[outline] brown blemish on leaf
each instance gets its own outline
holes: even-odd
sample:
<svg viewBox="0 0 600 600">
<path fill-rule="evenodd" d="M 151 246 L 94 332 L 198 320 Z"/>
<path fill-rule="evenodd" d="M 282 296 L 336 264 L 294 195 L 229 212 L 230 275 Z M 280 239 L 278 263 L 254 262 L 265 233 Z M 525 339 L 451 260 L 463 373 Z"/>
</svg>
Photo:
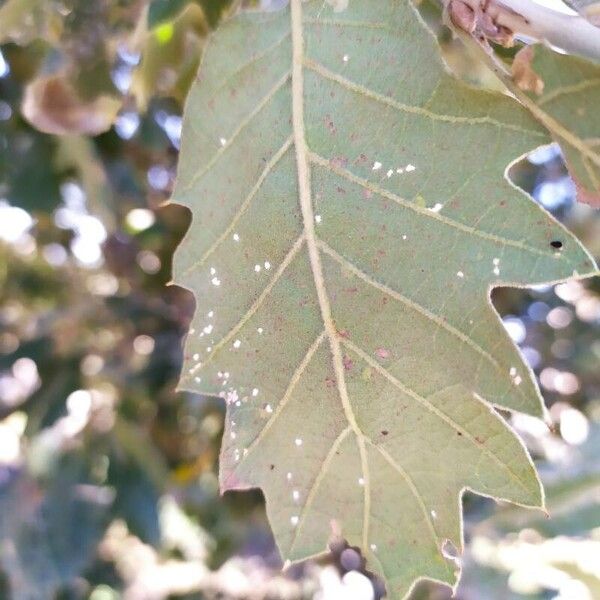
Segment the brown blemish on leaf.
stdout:
<svg viewBox="0 0 600 600">
<path fill-rule="evenodd" d="M 450 20 L 454 26 L 474 36 L 482 42 L 489 40 L 507 47 L 512 47 L 514 43 L 514 39 L 513 32 L 505 26 L 501 25 L 496 22 L 497 15 L 494 11 L 494 7 L 493 3 L 484 2 L 475 9 L 465 2 L 461 0 L 449 0 L 447 8 L 447 13 Z"/>
<path fill-rule="evenodd" d="M 463 2 L 454 0 L 448 4 L 448 14 L 453 24 L 457 27 L 468 33 L 474 33 L 476 28 L 476 18 L 475 13 L 469 5 Z"/>
<path fill-rule="evenodd" d="M 340 156 L 336 156 L 331 159 L 330 162 L 333 167 L 342 168 L 346 168 L 348 163 L 348 159 L 346 157 Z"/>
<path fill-rule="evenodd" d="M 513 79 L 519 88 L 527 92 L 532 92 L 537 95 L 542 95 L 544 88 L 544 82 L 540 76 L 535 72 L 532 66 L 535 51 L 533 46 L 528 45 L 519 50 L 515 56 L 511 68 Z"/>
<path fill-rule="evenodd" d="M 325 120 L 326 126 L 329 131 L 333 136 L 337 133 L 337 129 L 330 115 L 327 115 L 324 120 Z"/>
</svg>

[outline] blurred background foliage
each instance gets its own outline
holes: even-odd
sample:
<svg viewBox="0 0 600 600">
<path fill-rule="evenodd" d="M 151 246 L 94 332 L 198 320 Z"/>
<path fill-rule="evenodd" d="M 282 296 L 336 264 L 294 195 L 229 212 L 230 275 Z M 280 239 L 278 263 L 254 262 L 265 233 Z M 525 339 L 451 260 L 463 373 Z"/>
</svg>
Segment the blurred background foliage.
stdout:
<svg viewBox="0 0 600 600">
<path fill-rule="evenodd" d="M 335 543 L 329 556 L 284 570 L 272 541 L 260 492 L 218 495 L 217 469 L 224 410 L 219 400 L 176 391 L 182 344 L 194 307 L 192 295 L 169 284 L 171 255 L 190 222 L 186 209 L 168 203 L 177 164 L 183 103 L 198 66 L 207 34 L 241 3 L 226 0 L 7 0 L 0 2 L 0 598 L 19 600 L 158 600 L 174 598 L 369 600 L 384 592 L 355 551 Z M 506 326 L 540 380 L 553 427 L 521 415 L 508 417 L 533 453 L 546 486 L 549 516 L 466 494 L 464 575 L 456 597 L 466 600 L 591 600 L 600 598 L 600 283 L 599 279 L 524 290 L 496 289 L 493 298 Z M 575 192 L 558 150 L 553 146 L 538 150 L 512 170 L 513 180 L 570 227 L 600 258 L 600 216 L 573 201 Z M 442 29 L 437 30 L 451 65 L 466 78 L 489 83 Z M 447 600 L 450 590 L 422 582 L 413 593 L 416 600 Z M 440 15 L 426 3 L 421 9 L 433 25 Z M 272 0 L 253 8 L 272 9 L 284 2 Z"/>
</svg>

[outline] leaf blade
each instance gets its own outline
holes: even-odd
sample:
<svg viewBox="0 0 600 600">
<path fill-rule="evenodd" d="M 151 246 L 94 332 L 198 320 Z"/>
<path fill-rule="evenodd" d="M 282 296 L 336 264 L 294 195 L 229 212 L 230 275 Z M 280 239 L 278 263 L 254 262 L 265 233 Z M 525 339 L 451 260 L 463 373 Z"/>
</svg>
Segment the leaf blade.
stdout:
<svg viewBox="0 0 600 600">
<path fill-rule="evenodd" d="M 392 597 L 404 597 L 416 579 L 425 576 L 453 585 L 457 575 L 440 550 L 445 538 L 462 547 L 459 511 L 446 500 L 468 489 L 536 507 L 543 501 L 539 480 L 524 448 L 489 405 L 540 415 L 543 406 L 532 376 L 488 301 L 490 288 L 503 283 L 521 285 L 593 271 L 593 263 L 578 242 L 531 200 L 500 177 L 497 169 L 548 138 L 534 120 L 509 99 L 472 90 L 450 79 L 434 56 L 435 44 L 409 4 L 378 2 L 383 27 L 368 21 L 373 2 L 354 0 L 349 10 L 335 14 L 318 3 L 292 1 L 292 9 L 269 15 L 244 15 L 228 23 L 205 52 L 205 68 L 188 101 L 180 173 L 174 199 L 192 208 L 195 220 L 174 261 L 175 280 L 193 290 L 200 304 L 187 343 L 182 388 L 223 396 L 229 404 L 220 467 L 222 490 L 262 487 L 281 555 L 295 560 L 324 551 L 332 519 L 386 576 Z M 438 473 L 441 447 L 454 459 L 452 469 Z M 409 84 L 389 89 L 395 74 L 409 73 Z M 558 258 L 549 243 L 559 235 L 565 248 Z M 423 436 L 432 434 L 445 444 L 424 448 Z M 410 44 L 420 60 L 402 51 L 402 44 Z M 415 80 L 415 69 L 423 60 L 427 69 Z M 354 56 L 366 58 L 350 69 Z"/>
</svg>

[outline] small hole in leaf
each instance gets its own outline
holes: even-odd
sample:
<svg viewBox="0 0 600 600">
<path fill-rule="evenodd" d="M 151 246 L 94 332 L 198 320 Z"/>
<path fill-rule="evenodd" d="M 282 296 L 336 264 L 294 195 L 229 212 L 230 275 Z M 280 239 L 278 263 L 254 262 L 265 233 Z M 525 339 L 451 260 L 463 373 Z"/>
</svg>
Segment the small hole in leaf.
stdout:
<svg viewBox="0 0 600 600">
<path fill-rule="evenodd" d="M 441 547 L 441 551 L 443 556 L 451 560 L 457 561 L 460 557 L 460 553 L 458 549 L 454 543 L 450 539 L 445 539 Z"/>
<path fill-rule="evenodd" d="M 342 551 L 340 558 L 340 564 L 343 570 L 347 572 L 360 570 L 363 566 L 363 559 L 359 551 L 358 551 L 353 548 L 347 548 Z"/>
<path fill-rule="evenodd" d="M 563 247 L 563 243 L 559 240 L 554 240 L 550 242 L 550 244 L 551 246 L 556 249 L 560 249 Z"/>
</svg>

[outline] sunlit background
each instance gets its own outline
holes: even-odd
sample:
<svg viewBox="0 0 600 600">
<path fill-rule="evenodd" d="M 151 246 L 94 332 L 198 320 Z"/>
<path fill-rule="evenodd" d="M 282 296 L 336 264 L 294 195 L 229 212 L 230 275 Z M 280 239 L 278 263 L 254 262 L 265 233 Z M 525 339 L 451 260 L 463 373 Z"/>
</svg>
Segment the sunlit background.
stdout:
<svg viewBox="0 0 600 600">
<path fill-rule="evenodd" d="M 183 100 L 198 64 L 206 35 L 218 22 L 229 2 L 172 0 L 104 2 L 12 0 L 0 5 L 0 99 L 0 599 L 160 600 L 170 598 L 373 600 L 384 592 L 355 550 L 336 544 L 324 559 L 282 570 L 259 492 L 219 495 L 216 472 L 225 409 L 219 400 L 175 391 L 182 356 L 181 343 L 194 310 L 191 294 L 169 284 L 171 256 L 190 219 L 185 209 L 168 204 L 178 158 Z M 600 598 L 600 279 L 522 290 L 496 289 L 493 298 L 508 331 L 537 375 L 549 410 L 548 423 L 520 415 L 507 417 L 531 450 L 546 487 L 548 516 L 467 494 L 464 499 L 467 553 L 460 559 L 465 572 L 456 597 L 466 600 L 592 600 Z M 555 145 L 537 150 L 512 170 L 513 180 L 577 234 L 597 258 L 600 254 L 600 216 L 575 201 L 575 190 Z M 434 584 L 420 584 L 413 598 L 436 600 L 448 599 L 452 592 Z"/>
</svg>

